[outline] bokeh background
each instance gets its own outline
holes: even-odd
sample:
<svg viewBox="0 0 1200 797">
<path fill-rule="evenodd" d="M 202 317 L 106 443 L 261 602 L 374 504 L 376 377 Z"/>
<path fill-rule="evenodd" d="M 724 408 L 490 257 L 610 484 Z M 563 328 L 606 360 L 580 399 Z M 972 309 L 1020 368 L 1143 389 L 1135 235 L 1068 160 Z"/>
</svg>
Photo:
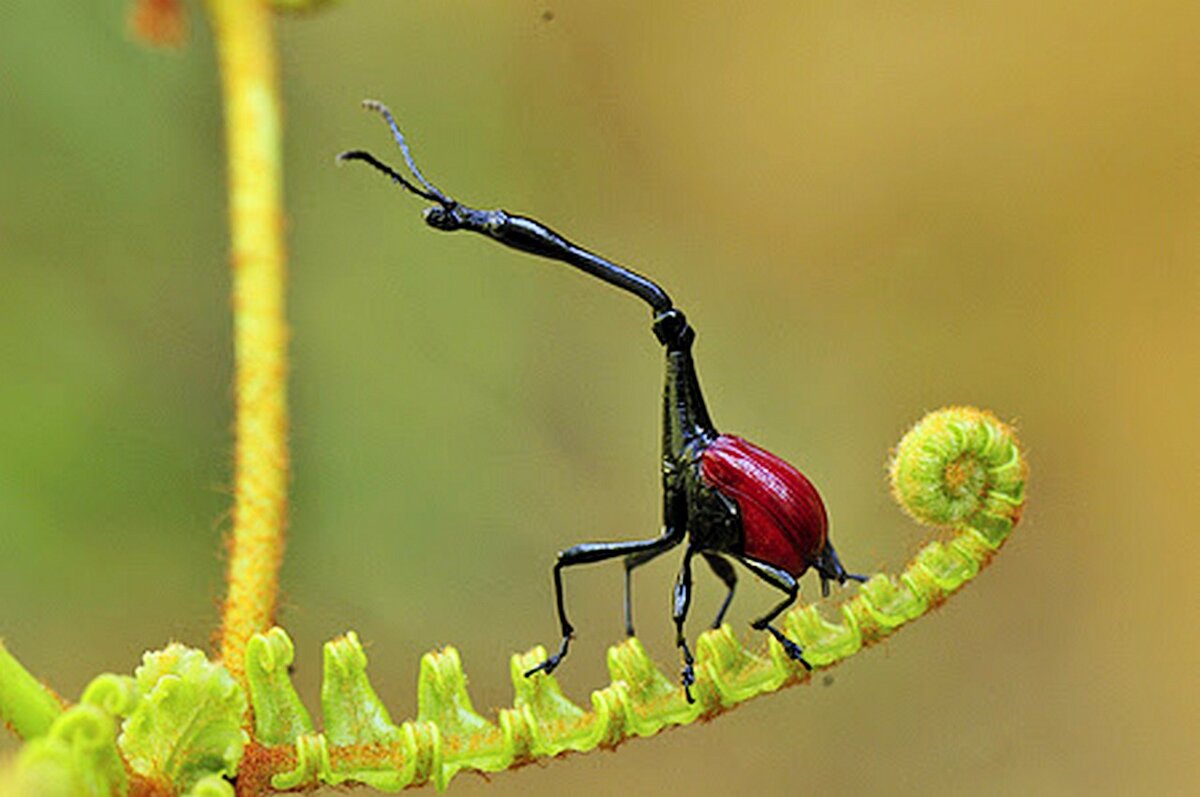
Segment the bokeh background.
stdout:
<svg viewBox="0 0 1200 797">
<path fill-rule="evenodd" d="M 717 422 L 799 463 L 824 490 L 841 556 L 856 569 L 897 569 L 930 533 L 913 526 L 888 499 L 883 468 L 888 449 L 926 409 L 974 402 L 1018 423 L 1033 470 L 1026 519 L 991 569 L 936 614 L 809 685 L 755 701 L 715 722 L 493 778 L 458 777 L 460 794 L 761 793 L 1180 793 L 1200 788 L 1197 405 L 1200 292 L 1200 15 L 1194 2 L 804 3 L 469 2 L 355 0 L 318 15 L 280 19 L 290 274 L 294 487 L 281 619 L 298 643 L 297 684 L 316 707 L 322 642 L 352 627 L 368 642 L 373 680 L 397 720 L 414 715 L 419 654 L 451 642 L 462 652 L 478 709 L 509 704 L 508 654 L 556 639 L 549 570 L 555 550 L 586 539 L 647 537 L 657 532 L 660 358 L 643 305 L 578 275 L 472 238 L 428 232 L 415 201 L 364 168 L 334 166 L 336 151 L 361 146 L 398 161 L 383 125 L 357 107 L 363 96 L 384 99 L 399 113 L 429 177 L 467 202 L 530 212 L 577 240 L 657 277 L 697 325 L 700 372 Z M 88 3 L 4 3 L 0 26 L 0 635 L 29 668 L 71 697 L 98 671 L 131 672 L 142 651 L 178 639 L 204 646 L 217 620 L 231 487 L 231 341 L 220 108 L 210 32 L 197 12 L 184 50 L 155 52 L 128 39 L 123 0 Z M 607 683 L 602 652 L 622 635 L 619 564 L 571 572 L 568 596 L 580 635 L 560 678 L 573 699 Z M 637 579 L 639 633 L 666 670 L 675 671 L 668 606 L 676 557 L 664 557 Z M 772 597 L 746 579 L 732 618 L 740 624 Z M 703 573 L 696 617 L 709 617 L 722 591 Z"/>
</svg>

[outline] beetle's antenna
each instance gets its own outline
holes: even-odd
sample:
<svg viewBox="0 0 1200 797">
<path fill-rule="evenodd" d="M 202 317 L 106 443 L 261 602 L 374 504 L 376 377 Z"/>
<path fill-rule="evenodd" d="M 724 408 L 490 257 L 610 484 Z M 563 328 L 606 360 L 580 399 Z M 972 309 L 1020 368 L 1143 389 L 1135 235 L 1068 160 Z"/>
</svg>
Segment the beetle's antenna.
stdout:
<svg viewBox="0 0 1200 797">
<path fill-rule="evenodd" d="M 409 191 L 430 201 L 440 202 L 444 199 L 418 187 L 387 164 L 379 160 L 369 153 L 361 150 L 342 152 L 337 157 L 337 161 L 348 161 L 355 160 L 365 162 L 386 175 Z"/>
<path fill-rule="evenodd" d="M 364 108 L 380 113 L 387 122 L 407 164 L 414 177 L 422 184 L 435 200 L 443 204 L 453 204 L 453 201 L 426 179 L 415 162 L 405 139 L 389 109 L 381 102 L 369 99 L 362 102 Z"/>
<path fill-rule="evenodd" d="M 389 109 L 381 102 L 367 99 L 362 104 L 364 108 L 378 112 L 387 123 L 411 173 L 424 189 L 420 188 L 392 168 L 365 151 L 357 150 L 342 153 L 337 156 L 339 161 L 358 160 L 367 163 L 390 177 L 409 191 L 430 201 L 434 201 L 446 207 L 451 207 L 457 204 L 434 185 L 423 175 L 412 156 L 405 138 Z"/>
</svg>

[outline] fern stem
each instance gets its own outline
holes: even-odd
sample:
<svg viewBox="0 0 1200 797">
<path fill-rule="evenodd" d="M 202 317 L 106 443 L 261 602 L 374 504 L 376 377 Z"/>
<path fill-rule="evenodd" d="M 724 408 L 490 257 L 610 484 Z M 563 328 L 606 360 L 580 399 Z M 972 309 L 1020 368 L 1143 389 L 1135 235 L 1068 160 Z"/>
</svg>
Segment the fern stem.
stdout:
<svg viewBox="0 0 1200 797">
<path fill-rule="evenodd" d="M 244 682 L 244 652 L 250 637 L 273 626 L 286 521 L 288 470 L 286 383 L 287 371 L 284 302 L 285 269 L 282 236 L 280 145 L 281 118 L 275 46 L 268 4 L 262 0 L 209 0 L 207 5 L 217 49 L 225 114 L 235 336 L 236 449 L 234 525 L 230 545 L 226 596 L 219 639 L 219 656 L 239 681 Z"/>
<path fill-rule="evenodd" d="M 0 720 L 18 736 L 26 740 L 38 737 L 46 733 L 54 721 L 63 711 L 63 706 L 57 696 L 25 669 L 0 641 Z"/>
</svg>

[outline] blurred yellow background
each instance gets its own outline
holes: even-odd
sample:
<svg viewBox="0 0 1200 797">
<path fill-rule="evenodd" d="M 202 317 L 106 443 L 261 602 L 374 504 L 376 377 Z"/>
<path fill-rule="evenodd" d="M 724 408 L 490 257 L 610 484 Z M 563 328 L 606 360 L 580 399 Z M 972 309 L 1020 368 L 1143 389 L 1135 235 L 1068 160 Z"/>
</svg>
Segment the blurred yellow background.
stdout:
<svg viewBox="0 0 1200 797">
<path fill-rule="evenodd" d="M 334 167 L 334 153 L 359 146 L 398 163 L 385 128 L 357 104 L 375 96 L 397 111 L 428 177 L 465 202 L 532 214 L 579 242 L 658 278 L 698 328 L 697 360 L 716 422 L 798 463 L 824 491 L 840 555 L 851 569 L 898 569 L 926 536 L 891 505 L 882 474 L 887 450 L 924 411 L 949 403 L 980 404 L 1017 423 L 1033 469 L 1026 519 L 989 572 L 937 613 L 811 684 L 758 700 L 715 722 L 493 778 L 458 777 L 458 794 L 846 794 L 1179 793 L 1200 789 L 1198 429 L 1200 277 L 1200 11 L 1195 3 L 569 3 L 352 0 L 322 14 L 278 20 L 284 94 L 294 488 L 281 620 L 298 643 L 297 682 L 310 707 L 318 704 L 321 642 L 352 627 L 367 641 L 373 680 L 397 720 L 414 715 L 419 654 L 451 642 L 462 652 L 477 709 L 509 705 L 508 654 L 556 639 L 549 570 L 555 550 L 583 540 L 646 537 L 657 533 L 660 354 L 641 303 L 571 272 L 467 236 L 439 236 L 420 224 L 420 203 L 359 166 Z M 153 52 L 127 39 L 122 0 L 81 4 L 7 3 L 0 24 L 0 636 L 31 670 L 71 698 L 99 671 L 131 672 L 142 651 L 176 639 L 203 646 L 216 623 L 231 486 L 231 342 L 220 108 L 210 33 L 198 13 L 182 52 Z M 571 572 L 567 591 L 579 638 L 559 678 L 575 700 L 607 683 L 602 651 L 622 636 L 620 565 Z M 668 608 L 676 556 L 638 573 L 638 631 L 665 671 L 676 671 Z M 746 579 L 732 616 L 739 629 L 773 597 Z M 704 572 L 694 618 L 708 618 L 722 592 Z"/>
</svg>

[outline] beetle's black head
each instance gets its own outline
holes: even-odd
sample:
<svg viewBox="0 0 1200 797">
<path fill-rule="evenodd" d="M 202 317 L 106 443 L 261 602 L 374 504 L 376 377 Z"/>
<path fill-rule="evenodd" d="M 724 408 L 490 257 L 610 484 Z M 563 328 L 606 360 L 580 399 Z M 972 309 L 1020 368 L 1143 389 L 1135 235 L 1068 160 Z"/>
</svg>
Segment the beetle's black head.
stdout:
<svg viewBox="0 0 1200 797">
<path fill-rule="evenodd" d="M 433 228 L 445 231 L 453 231 L 461 228 L 461 221 L 455 212 L 456 207 L 448 205 L 435 205 L 425 209 L 423 216 L 426 223 Z"/>
</svg>

